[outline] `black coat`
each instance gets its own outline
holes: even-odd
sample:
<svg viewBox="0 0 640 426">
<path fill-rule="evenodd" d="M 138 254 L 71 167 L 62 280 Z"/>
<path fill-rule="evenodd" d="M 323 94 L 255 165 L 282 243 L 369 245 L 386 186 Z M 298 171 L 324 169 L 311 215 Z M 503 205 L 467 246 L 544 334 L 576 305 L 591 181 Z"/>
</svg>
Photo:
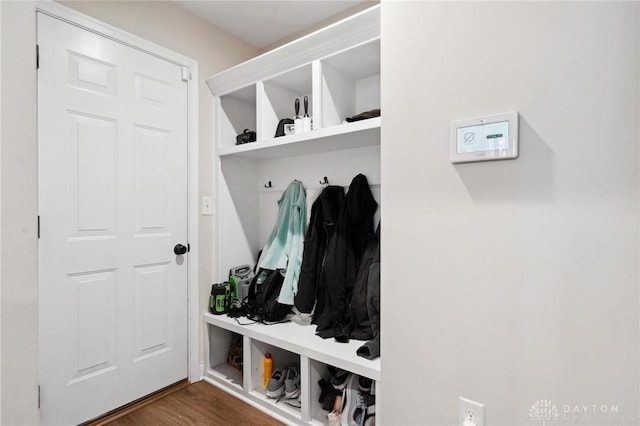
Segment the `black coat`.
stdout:
<svg viewBox="0 0 640 426">
<path fill-rule="evenodd" d="M 318 326 L 316 331 L 318 335 L 324 338 L 334 337 L 340 341 L 348 341 L 350 332 L 350 317 L 349 306 L 357 274 L 364 251 L 373 234 L 373 217 L 377 209 L 377 203 L 371 193 L 367 179 L 364 175 L 358 174 L 352 181 L 345 199 L 345 203 L 337 221 L 335 233 L 329 241 L 322 272 L 319 291 L 324 294 L 325 302 L 322 308 L 318 305 L 314 314 L 314 321 Z"/>
<path fill-rule="evenodd" d="M 309 226 L 305 235 L 303 257 L 298 285 L 298 290 L 294 300 L 295 306 L 301 313 L 311 313 L 318 297 L 318 290 L 327 244 L 334 233 L 338 216 L 344 204 L 344 189 L 340 186 L 327 186 L 321 193 L 314 202 L 312 206 Z M 324 292 L 320 297 L 319 305 L 324 308 Z"/>
<path fill-rule="evenodd" d="M 380 224 L 376 232 L 377 247 L 373 254 L 367 275 L 366 302 L 367 315 L 373 338 L 357 349 L 357 355 L 361 356 L 368 359 L 373 359 L 380 356 Z M 352 338 L 356 338 L 353 333 L 352 331 Z M 359 305 L 354 308 L 360 309 Z M 358 329 L 356 325 L 353 330 Z M 352 306 L 354 304 L 352 299 Z"/>
<path fill-rule="evenodd" d="M 379 329 L 379 319 L 377 313 L 372 317 L 368 308 L 368 304 L 371 294 L 375 289 L 370 288 L 375 285 L 369 270 L 373 264 L 380 262 L 379 226 L 375 235 L 371 238 L 363 255 L 357 274 L 352 296 L 349 307 L 350 319 L 349 329 L 351 338 L 358 340 L 370 340 L 374 338 L 374 327 Z"/>
</svg>

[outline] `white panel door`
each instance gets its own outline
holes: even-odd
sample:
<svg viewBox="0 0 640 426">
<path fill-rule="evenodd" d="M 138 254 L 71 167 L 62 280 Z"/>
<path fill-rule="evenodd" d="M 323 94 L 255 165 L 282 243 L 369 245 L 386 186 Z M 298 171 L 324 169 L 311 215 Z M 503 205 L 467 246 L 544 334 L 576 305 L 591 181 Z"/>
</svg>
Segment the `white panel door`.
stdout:
<svg viewBox="0 0 640 426">
<path fill-rule="evenodd" d="M 38 77 L 39 150 L 39 209 L 41 220 L 40 257 L 40 347 L 41 415 L 43 424 L 67 425 L 84 422 L 187 377 L 187 256 L 174 254 L 176 243 L 187 244 L 187 84 L 182 79 L 181 67 L 78 27 L 38 13 L 38 39 L 40 54 Z"/>
</svg>

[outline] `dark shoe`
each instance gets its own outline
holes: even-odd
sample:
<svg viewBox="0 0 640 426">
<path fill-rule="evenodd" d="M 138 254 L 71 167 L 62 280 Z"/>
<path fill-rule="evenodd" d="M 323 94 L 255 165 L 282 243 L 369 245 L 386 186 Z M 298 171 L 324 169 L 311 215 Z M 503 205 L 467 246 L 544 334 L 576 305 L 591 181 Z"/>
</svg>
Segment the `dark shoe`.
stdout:
<svg viewBox="0 0 640 426">
<path fill-rule="evenodd" d="M 345 388 L 347 381 L 350 375 L 350 373 L 344 370 L 340 369 L 335 369 L 334 373 L 331 376 L 330 381 L 334 389 L 341 390 Z"/>
<path fill-rule="evenodd" d="M 371 391 L 372 379 L 366 377 L 360 376 L 358 380 L 359 389 L 361 392 L 368 393 Z"/>
</svg>

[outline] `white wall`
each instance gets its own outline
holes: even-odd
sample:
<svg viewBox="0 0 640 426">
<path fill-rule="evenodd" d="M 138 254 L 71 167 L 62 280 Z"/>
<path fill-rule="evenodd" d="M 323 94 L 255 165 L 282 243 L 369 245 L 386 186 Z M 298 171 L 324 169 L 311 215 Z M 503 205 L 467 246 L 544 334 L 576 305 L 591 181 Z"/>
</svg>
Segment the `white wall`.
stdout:
<svg viewBox="0 0 640 426">
<path fill-rule="evenodd" d="M 37 395 L 38 355 L 37 240 L 36 236 L 37 196 L 37 147 L 35 46 L 36 42 L 35 3 L 28 1 L 0 1 L 1 14 L 1 111 L 0 182 L 1 284 L 1 364 L 2 392 L 0 399 L 2 425 L 38 424 Z M 213 106 L 212 98 L 203 80 L 208 76 L 254 56 L 257 50 L 170 2 L 71 2 L 66 5 L 199 61 L 200 69 L 200 194 L 212 195 L 213 191 L 213 135 L 212 126 Z M 202 309 L 206 309 L 208 286 L 212 279 L 213 239 L 212 230 L 213 218 L 209 216 L 200 219 L 200 277 Z"/>
<path fill-rule="evenodd" d="M 0 29 L 2 33 L 1 60 L 1 107 L 2 121 L 0 155 L 0 211 L 1 255 L 0 259 L 1 307 L 1 362 L 2 393 L 0 397 L 1 412 L 0 425 L 32 425 L 38 422 L 37 400 L 38 328 L 37 271 L 37 171 L 36 154 L 37 150 L 36 113 L 35 24 L 34 4 L 30 2 L 2 2 L 0 4 L 2 11 Z"/>
<path fill-rule="evenodd" d="M 529 417 L 529 409 L 536 400 L 547 399 L 556 404 L 562 417 L 546 424 L 563 425 L 602 424 L 639 424 L 639 167 L 639 104 L 638 3 L 470 3 L 383 2 L 382 21 L 382 167 L 384 219 L 382 263 L 383 425 L 455 425 L 459 395 L 486 404 L 486 425 L 540 425 Z M 451 120 L 511 110 L 520 111 L 520 156 L 518 160 L 453 166 L 449 161 L 449 125 Z M 596 416 L 563 419 L 564 405 L 617 405 L 617 417 L 608 422 Z"/>
<path fill-rule="evenodd" d="M 2 140 L 2 100 L 1 96 L 2 92 L 2 77 L 1 79 L 2 71 L 2 32 L 0 29 L 0 140 Z M 2 395 L 2 364 L 1 360 L 2 350 L 2 316 L 0 313 L 0 395 Z M 0 221 L 0 259 L 1 259 L 2 250 L 1 243 L 2 230 L 1 227 L 1 219 Z M 2 418 L 2 404 L 0 399 L 0 422 Z M 2 22 L 2 7 L 0 4 L 0 22 Z M 2 262 L 0 260 L 0 283 L 1 281 Z M 0 172 L 0 195 L 1 193 L 1 186 L 2 178 Z M 1 209 L 2 201 L 0 196 L 0 219 L 1 217 Z M 1 285 L 0 288 L 0 307 L 2 306 L 1 303 Z M 1 148 L 0 151 L 0 165 L 2 156 L 1 153 Z"/>
</svg>

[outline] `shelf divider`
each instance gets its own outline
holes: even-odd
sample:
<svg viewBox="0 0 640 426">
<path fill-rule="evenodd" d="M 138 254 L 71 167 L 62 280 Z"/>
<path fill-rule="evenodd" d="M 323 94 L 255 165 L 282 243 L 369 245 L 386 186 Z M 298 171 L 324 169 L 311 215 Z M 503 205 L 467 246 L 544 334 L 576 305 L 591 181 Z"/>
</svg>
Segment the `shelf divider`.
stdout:
<svg viewBox="0 0 640 426">
<path fill-rule="evenodd" d="M 250 392 L 251 388 L 252 360 L 250 355 L 251 351 L 251 339 L 247 335 L 243 335 L 243 388 L 244 392 Z"/>
<path fill-rule="evenodd" d="M 300 366 L 301 388 L 301 417 L 304 422 L 309 422 L 311 418 L 311 403 L 312 405 L 311 397 L 312 391 L 311 393 L 310 372 L 310 361 L 308 357 L 301 355 L 300 358 Z"/>
</svg>

